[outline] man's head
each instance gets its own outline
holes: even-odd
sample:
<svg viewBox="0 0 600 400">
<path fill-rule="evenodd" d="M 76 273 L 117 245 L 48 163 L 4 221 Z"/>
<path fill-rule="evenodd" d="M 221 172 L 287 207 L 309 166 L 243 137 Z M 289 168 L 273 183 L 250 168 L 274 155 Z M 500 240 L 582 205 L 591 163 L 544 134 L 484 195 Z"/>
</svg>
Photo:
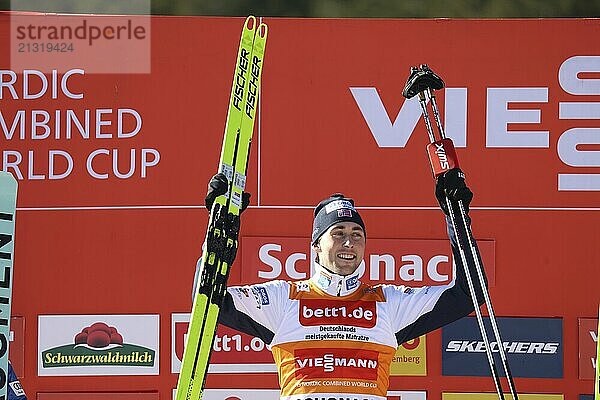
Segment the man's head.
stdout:
<svg viewBox="0 0 600 400">
<path fill-rule="evenodd" d="M 342 194 L 336 193 L 319 203 L 315 209 L 312 238 L 312 244 L 317 256 L 317 261 L 332 272 L 342 275 L 352 274 L 358 267 L 363 259 L 366 240 L 366 231 L 362 219 L 354 207 L 354 203 L 352 199 L 345 198 Z"/>
</svg>

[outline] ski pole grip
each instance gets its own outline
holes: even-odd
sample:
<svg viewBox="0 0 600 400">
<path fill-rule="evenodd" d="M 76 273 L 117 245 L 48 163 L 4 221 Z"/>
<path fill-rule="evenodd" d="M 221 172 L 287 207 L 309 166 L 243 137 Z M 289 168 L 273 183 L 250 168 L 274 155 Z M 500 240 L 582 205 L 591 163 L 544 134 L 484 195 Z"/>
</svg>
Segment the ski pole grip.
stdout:
<svg viewBox="0 0 600 400">
<path fill-rule="evenodd" d="M 448 138 L 445 138 L 438 141 L 433 142 L 427 145 L 427 150 L 433 175 L 435 178 L 453 168 L 459 168 L 458 160 L 452 140 Z"/>
</svg>

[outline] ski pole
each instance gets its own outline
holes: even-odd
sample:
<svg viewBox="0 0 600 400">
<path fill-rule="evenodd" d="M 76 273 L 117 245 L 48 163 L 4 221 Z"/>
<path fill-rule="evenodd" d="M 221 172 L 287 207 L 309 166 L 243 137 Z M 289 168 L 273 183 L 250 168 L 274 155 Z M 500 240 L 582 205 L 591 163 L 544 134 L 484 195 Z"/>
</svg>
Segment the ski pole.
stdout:
<svg viewBox="0 0 600 400">
<path fill-rule="evenodd" d="M 433 173 L 436 177 L 449 170 L 458 167 L 458 162 L 452 141 L 446 137 L 435 97 L 434 90 L 438 90 L 444 87 L 444 83 L 427 65 L 423 64 L 420 69 L 416 67 L 411 67 L 411 73 L 403 93 L 405 97 L 410 98 L 418 94 L 423 116 L 431 143 L 427 147 Z M 518 400 L 518 397 L 497 324 L 495 316 L 483 274 L 478 252 L 476 251 L 473 237 L 470 227 L 467 222 L 466 212 L 463 202 L 459 199 L 458 206 L 462 224 L 488 311 L 490 320 L 499 351 L 503 367 L 513 399 Z M 502 389 L 481 313 L 479 308 L 471 275 L 467 267 L 465 251 L 461 242 L 458 230 L 456 231 L 460 257 L 463 264 L 478 323 L 486 349 L 486 353 L 499 398 L 504 400 L 504 395 Z M 427 102 L 431 104 L 437 129 L 441 140 L 436 140 L 427 109 Z M 456 228 L 456 212 L 450 200 L 446 195 L 446 202 L 452 223 Z"/>
<path fill-rule="evenodd" d="M 485 283 L 481 261 L 475 249 L 473 236 L 471 229 L 466 220 L 466 212 L 462 200 L 458 202 L 460 210 L 460 215 L 467 234 L 466 235 L 475 265 L 479 281 L 481 285 L 492 328 L 499 350 L 500 356 L 512 396 L 516 400 L 518 399 L 512 375 L 500 334 L 490 296 Z M 438 128 L 439 133 L 442 140 L 446 138 L 444 129 L 441 123 L 440 115 L 435 97 L 431 89 L 428 89 L 428 93 L 431 93 L 430 97 L 435 121 Z M 426 71 L 431 71 L 427 65 L 423 65 L 422 69 Z"/>
</svg>

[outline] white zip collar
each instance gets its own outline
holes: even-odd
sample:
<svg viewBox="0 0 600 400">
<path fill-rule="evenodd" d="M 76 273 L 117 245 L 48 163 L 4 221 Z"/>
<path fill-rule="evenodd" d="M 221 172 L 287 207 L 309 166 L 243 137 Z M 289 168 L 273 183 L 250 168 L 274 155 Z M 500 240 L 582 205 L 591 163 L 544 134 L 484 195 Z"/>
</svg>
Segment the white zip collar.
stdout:
<svg viewBox="0 0 600 400">
<path fill-rule="evenodd" d="M 311 279 L 312 283 L 328 294 L 334 296 L 346 296 L 352 294 L 358 289 L 360 285 L 358 268 L 353 274 L 345 276 L 339 275 L 331 272 L 324 267 L 317 263 L 315 263 L 315 272 Z"/>
</svg>

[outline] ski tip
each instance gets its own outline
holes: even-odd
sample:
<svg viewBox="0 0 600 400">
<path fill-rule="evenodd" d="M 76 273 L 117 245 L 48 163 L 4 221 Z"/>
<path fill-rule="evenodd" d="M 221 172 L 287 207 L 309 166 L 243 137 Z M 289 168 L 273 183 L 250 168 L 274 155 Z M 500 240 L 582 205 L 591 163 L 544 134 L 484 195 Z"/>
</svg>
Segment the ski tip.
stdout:
<svg viewBox="0 0 600 400">
<path fill-rule="evenodd" d="M 267 35 L 268 31 L 268 27 L 265 23 L 261 22 L 258 27 L 257 30 L 257 35 L 261 37 L 261 38 L 265 38 Z"/>
<path fill-rule="evenodd" d="M 249 30 L 254 30 L 257 25 L 256 21 L 256 17 L 255 17 L 251 15 L 247 17 L 245 21 L 245 28 Z"/>
</svg>

